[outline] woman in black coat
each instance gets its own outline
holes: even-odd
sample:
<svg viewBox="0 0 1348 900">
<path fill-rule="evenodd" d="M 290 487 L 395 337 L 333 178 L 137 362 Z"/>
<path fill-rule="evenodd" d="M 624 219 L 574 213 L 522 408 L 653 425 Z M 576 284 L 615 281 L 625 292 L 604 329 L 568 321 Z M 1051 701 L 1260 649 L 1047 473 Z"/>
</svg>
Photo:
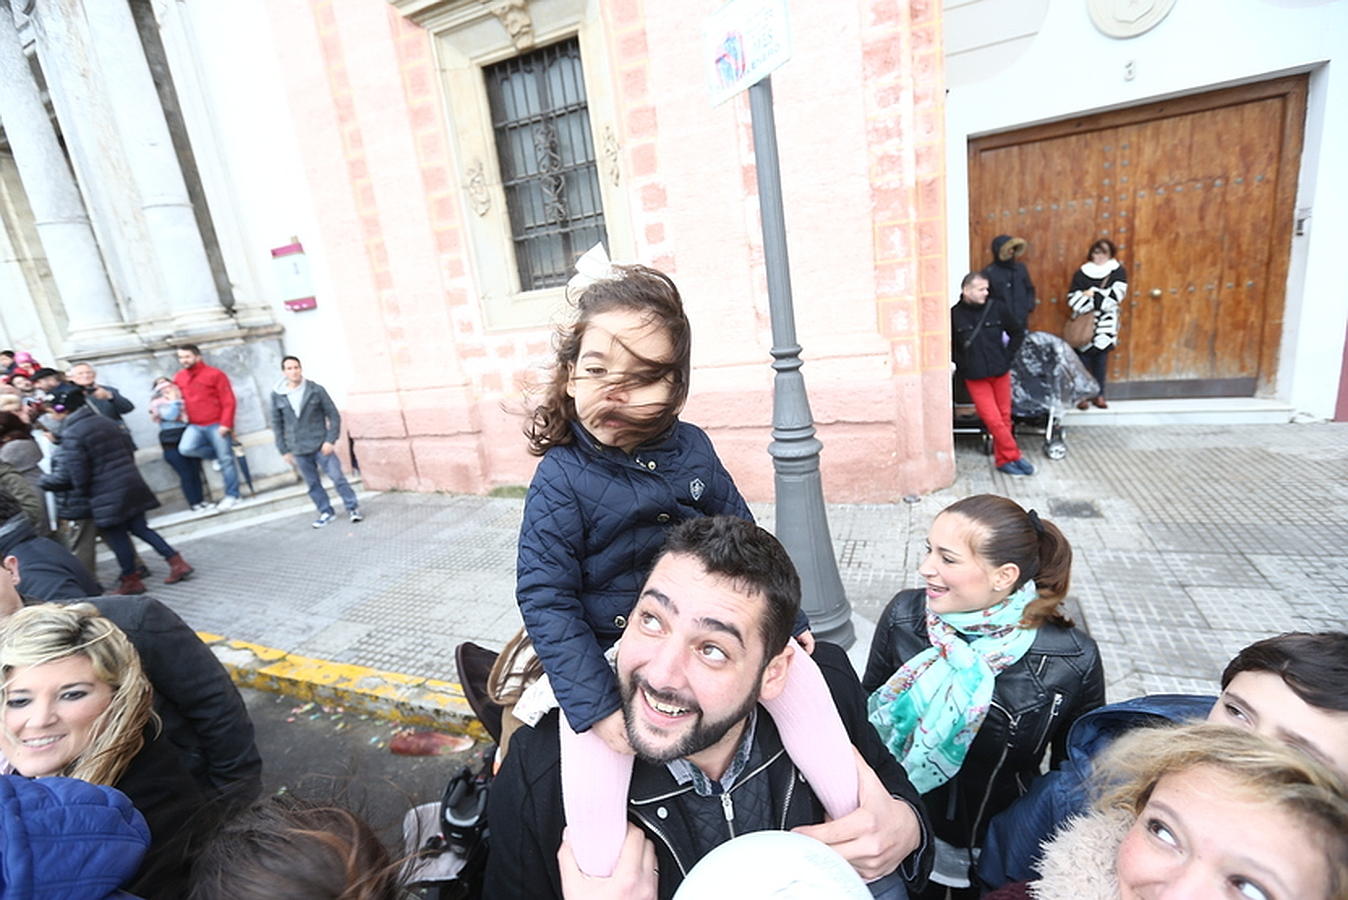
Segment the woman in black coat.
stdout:
<svg viewBox="0 0 1348 900">
<path fill-rule="evenodd" d="M 1049 747 L 1055 763 L 1064 757 L 1067 731 L 1078 716 L 1104 703 L 1103 671 L 1096 644 L 1059 611 L 1069 587 L 1071 547 L 1057 527 L 1002 496 L 976 495 L 957 502 L 938 515 L 930 530 L 928 552 L 918 570 L 927 587 L 899 593 L 888 605 L 877 628 L 862 685 L 870 694 L 870 720 L 921 792 L 933 824 L 938 847 L 932 887 L 915 899 L 943 897 L 948 886 L 956 898 L 977 897 L 972 868 L 989 820 L 1026 791 Z"/>
<path fill-rule="evenodd" d="M 165 540 L 148 526 L 144 513 L 159 506 L 159 502 L 139 473 L 130 439 L 118 424 L 99 415 L 86 404 L 83 388 L 66 382 L 53 391 L 52 414 L 61 423 L 59 456 L 72 491 L 88 498 L 91 515 L 118 561 L 120 568 L 119 584 L 114 594 L 143 594 L 146 589 L 136 569 L 136 557 L 131 541 L 132 534 L 145 541 L 169 563 L 170 571 L 165 583 L 175 583 L 190 575 L 193 570 Z"/>
</svg>

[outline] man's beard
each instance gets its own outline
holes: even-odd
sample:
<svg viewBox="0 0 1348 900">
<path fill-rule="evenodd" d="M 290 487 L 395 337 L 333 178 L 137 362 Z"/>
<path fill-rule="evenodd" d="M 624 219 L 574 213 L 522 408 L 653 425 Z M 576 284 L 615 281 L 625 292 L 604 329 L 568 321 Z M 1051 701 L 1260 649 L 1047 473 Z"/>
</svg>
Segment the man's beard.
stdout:
<svg viewBox="0 0 1348 900">
<path fill-rule="evenodd" d="M 724 738 L 729 731 L 747 718 L 759 698 L 759 689 L 755 687 L 738 709 L 720 720 L 706 721 L 700 707 L 691 699 L 679 695 L 655 690 L 634 672 L 626 681 L 620 678 L 620 692 L 622 697 L 624 718 L 628 739 L 639 758 L 652 763 L 663 763 L 693 755 L 714 745 Z M 639 713 L 636 708 L 638 693 L 643 690 L 659 702 L 690 710 L 686 715 L 693 723 L 675 742 L 663 748 L 652 747 L 633 725 Z"/>
</svg>

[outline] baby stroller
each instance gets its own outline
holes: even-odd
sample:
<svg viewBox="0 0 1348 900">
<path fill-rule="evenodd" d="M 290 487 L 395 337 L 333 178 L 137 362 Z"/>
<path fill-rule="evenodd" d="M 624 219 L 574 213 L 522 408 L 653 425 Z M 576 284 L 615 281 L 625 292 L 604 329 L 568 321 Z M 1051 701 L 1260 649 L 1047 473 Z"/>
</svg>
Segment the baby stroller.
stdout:
<svg viewBox="0 0 1348 900">
<path fill-rule="evenodd" d="M 1028 332 L 1012 365 L 1012 408 L 1014 422 L 1044 436 L 1044 453 L 1051 460 L 1063 459 L 1067 453 L 1064 429 L 1061 422 L 1064 413 L 1082 400 L 1099 394 L 1099 386 L 1070 345 L 1059 336 L 1046 332 Z"/>
</svg>

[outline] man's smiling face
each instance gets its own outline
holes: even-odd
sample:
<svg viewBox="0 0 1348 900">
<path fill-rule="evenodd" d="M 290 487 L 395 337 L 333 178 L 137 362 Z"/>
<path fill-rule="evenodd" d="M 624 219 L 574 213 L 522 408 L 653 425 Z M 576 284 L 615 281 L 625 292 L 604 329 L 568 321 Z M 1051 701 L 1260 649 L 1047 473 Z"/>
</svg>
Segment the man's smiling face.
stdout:
<svg viewBox="0 0 1348 900">
<path fill-rule="evenodd" d="M 696 557 L 675 553 L 662 556 L 652 571 L 626 627 L 618 655 L 618 673 L 629 740 L 639 756 L 654 763 L 685 757 L 717 779 L 738 746 L 745 717 L 760 698 L 777 697 L 784 683 L 789 650 L 776 655 L 766 664 L 762 623 L 767 601 L 757 594 L 746 594 L 733 580 L 707 573 Z"/>
</svg>

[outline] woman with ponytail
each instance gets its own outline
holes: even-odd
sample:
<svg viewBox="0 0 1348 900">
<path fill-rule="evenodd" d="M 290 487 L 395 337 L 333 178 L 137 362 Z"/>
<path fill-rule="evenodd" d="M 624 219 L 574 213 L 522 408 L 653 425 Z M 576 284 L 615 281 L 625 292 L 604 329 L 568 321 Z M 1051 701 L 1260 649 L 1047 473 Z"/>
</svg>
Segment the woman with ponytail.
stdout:
<svg viewBox="0 0 1348 900">
<path fill-rule="evenodd" d="M 1040 772 L 1045 751 L 1051 747 L 1055 765 L 1064 753 L 1067 731 L 1078 716 L 1104 703 L 1104 677 L 1097 646 L 1060 609 L 1070 587 L 1071 545 L 1056 526 L 1005 498 L 987 494 L 968 497 L 947 507 L 934 519 L 919 571 L 926 588 L 899 592 L 885 609 L 875 634 L 862 686 L 870 693 L 869 719 L 922 794 L 935 831 L 937 857 L 930 887 L 915 899 L 978 897 L 972 871 L 990 818 L 1018 798 Z"/>
</svg>

